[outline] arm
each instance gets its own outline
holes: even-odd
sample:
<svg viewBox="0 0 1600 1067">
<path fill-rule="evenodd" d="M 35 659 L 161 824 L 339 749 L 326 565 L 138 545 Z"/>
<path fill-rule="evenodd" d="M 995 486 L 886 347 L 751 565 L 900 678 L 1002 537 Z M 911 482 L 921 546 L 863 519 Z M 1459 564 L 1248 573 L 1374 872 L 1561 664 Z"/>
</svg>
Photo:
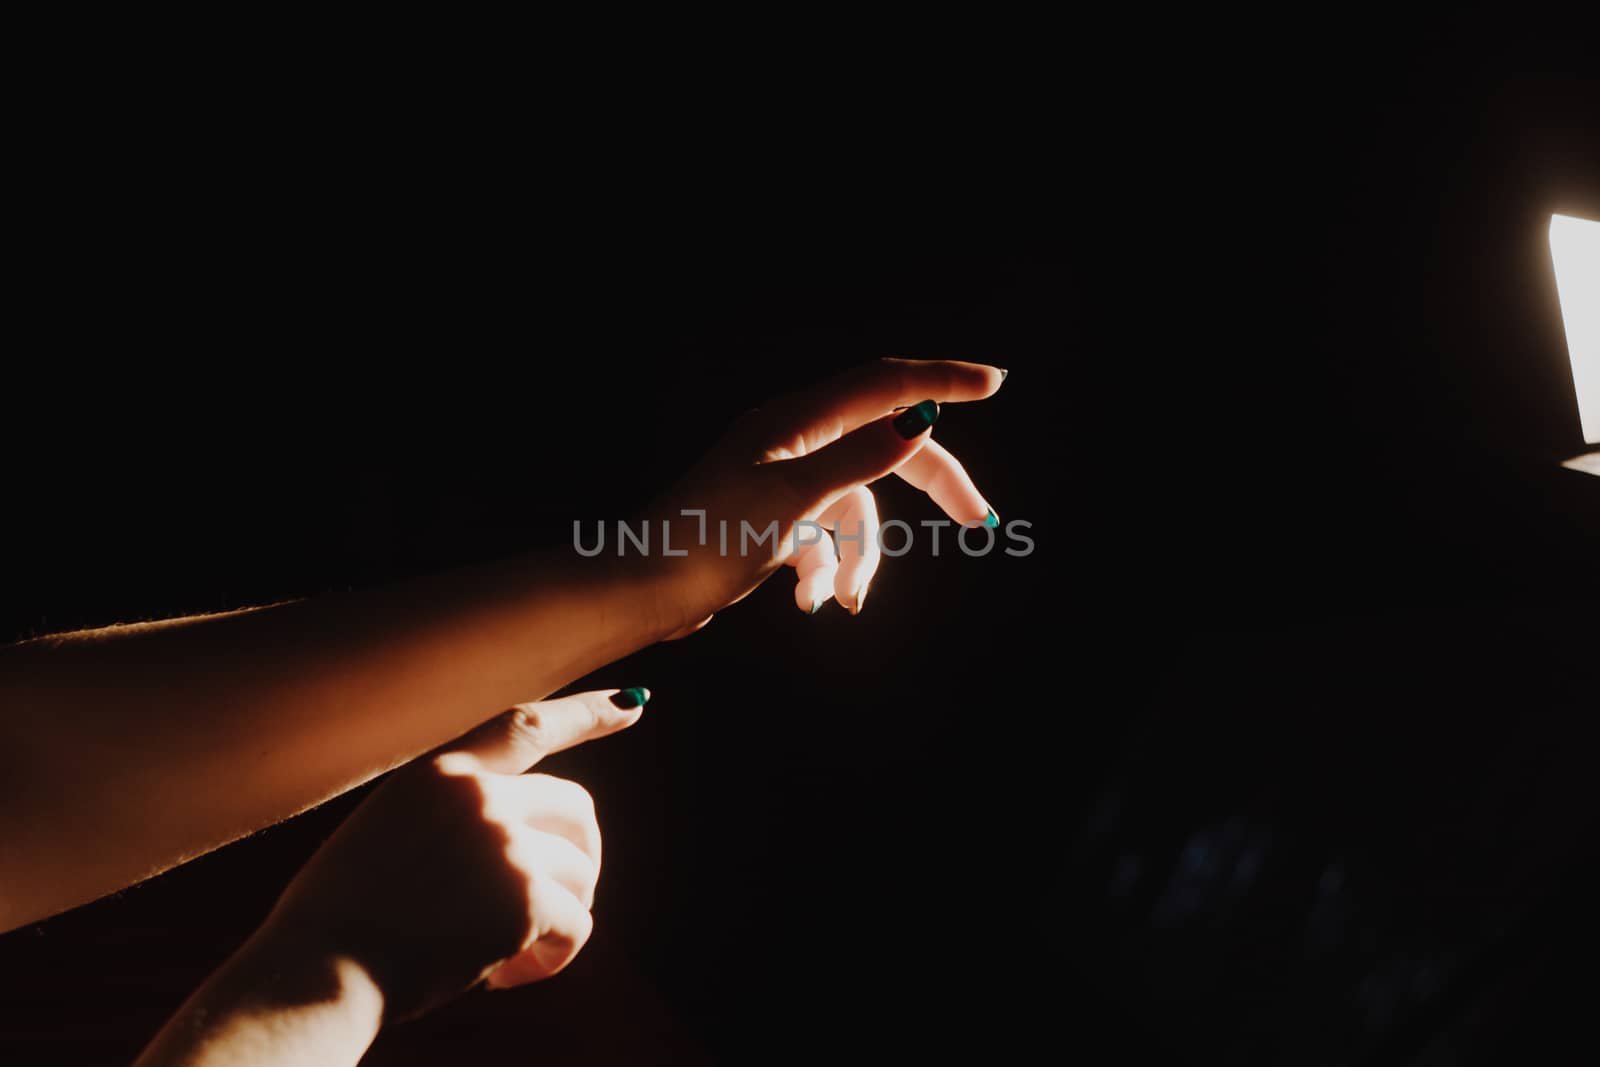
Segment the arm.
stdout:
<svg viewBox="0 0 1600 1067">
<path fill-rule="evenodd" d="M 139 1060 L 140 1067 L 257 1067 L 261 1065 L 311 1063 L 333 1065 L 358 1063 L 381 1027 L 384 1002 L 380 988 L 357 962 L 315 948 L 281 944 L 259 933 L 203 985 Z"/>
<path fill-rule="evenodd" d="M 655 641 L 692 632 L 786 563 L 797 569 L 796 603 L 809 612 L 833 597 L 854 614 L 879 562 L 877 510 L 867 484 L 892 472 L 923 490 L 958 523 L 998 522 L 956 459 L 930 439 L 939 402 L 983 399 L 998 390 L 1004 372 L 978 364 L 885 360 L 748 413 L 670 495 L 651 523 L 671 522 L 686 556 L 600 554 L 524 558 L 369 591 L 242 612 L 51 637 L 0 651 L 0 931 L 111 892 L 336 795 L 461 733 L 489 709 L 539 697 Z M 838 554 L 826 535 L 790 552 L 802 519 L 851 533 Z M 700 510 L 710 531 L 728 524 L 731 548 L 692 543 L 697 524 L 679 509 Z M 782 530 L 766 549 L 743 555 L 739 533 L 744 525 Z"/>
<path fill-rule="evenodd" d="M 8 929 L 111 892 L 345 791 L 471 728 L 489 709 L 540 696 L 662 637 L 660 587 L 636 558 L 603 560 L 521 559 L 363 593 L 331 596 L 239 613 L 113 628 L 44 639 L 0 651 L 0 927 Z"/>
<path fill-rule="evenodd" d="M 513 709 L 449 746 L 449 750 L 402 769 L 366 800 L 295 878 L 262 928 L 187 1001 L 139 1059 L 140 1067 L 271 1067 L 278 1064 L 355 1065 L 386 1021 L 420 1013 L 482 981 L 498 989 L 545 979 L 563 969 L 581 950 L 593 926 L 590 911 L 599 870 L 600 837 L 591 799 L 577 784 L 525 771 L 547 753 L 623 729 L 639 721 L 641 692 L 595 692 Z"/>
</svg>

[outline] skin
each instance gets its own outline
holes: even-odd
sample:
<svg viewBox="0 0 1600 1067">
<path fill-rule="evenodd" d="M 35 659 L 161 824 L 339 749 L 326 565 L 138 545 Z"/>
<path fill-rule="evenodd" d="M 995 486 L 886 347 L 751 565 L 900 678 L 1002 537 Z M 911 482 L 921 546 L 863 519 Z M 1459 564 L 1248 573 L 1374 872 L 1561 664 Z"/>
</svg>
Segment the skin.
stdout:
<svg viewBox="0 0 1600 1067">
<path fill-rule="evenodd" d="M 261 929 L 190 998 L 137 1061 L 141 1067 L 234 1067 L 300 1063 L 357 1064 L 385 1021 L 418 1014 L 481 982 L 500 989 L 538 981 L 560 972 L 579 953 L 594 927 L 590 912 L 601 861 L 601 840 L 592 800 L 577 783 L 527 771 L 547 754 L 624 729 L 639 720 L 641 709 L 616 709 L 609 690 L 516 707 L 391 777 L 357 809 L 292 882 Z"/>
<path fill-rule="evenodd" d="M 892 472 L 920 487 L 957 522 L 981 522 L 989 508 L 957 461 L 925 432 L 905 440 L 891 427 L 894 409 L 932 399 L 944 404 L 992 396 L 1004 376 L 997 368 L 960 362 L 884 360 L 748 413 L 653 511 L 655 521 L 672 520 L 686 556 L 521 557 L 373 590 L 225 614 L 109 628 L 40 639 L 0 650 L 0 930 L 14 928 L 122 888 L 348 790 L 472 728 L 490 710 L 542 697 L 653 642 L 692 633 L 787 563 L 797 569 L 796 604 L 804 611 L 832 595 L 854 613 L 879 562 L 870 542 L 877 511 L 866 485 Z M 710 529 L 779 523 L 785 547 L 800 519 L 867 523 L 865 543 L 847 543 L 838 564 L 825 544 L 808 546 L 792 557 L 758 550 L 747 556 L 693 544 L 682 508 L 705 509 Z"/>
</svg>

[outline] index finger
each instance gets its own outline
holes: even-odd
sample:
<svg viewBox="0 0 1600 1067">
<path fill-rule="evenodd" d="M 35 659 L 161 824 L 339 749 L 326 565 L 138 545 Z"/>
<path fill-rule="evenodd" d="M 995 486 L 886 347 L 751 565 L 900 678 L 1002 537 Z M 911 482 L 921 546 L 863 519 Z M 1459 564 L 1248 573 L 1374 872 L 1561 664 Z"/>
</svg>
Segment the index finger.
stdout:
<svg viewBox="0 0 1600 1067">
<path fill-rule="evenodd" d="M 763 412 L 762 428 L 776 439 L 803 437 L 807 452 L 815 451 L 844 435 L 897 409 L 931 399 L 941 403 L 981 400 L 996 393 L 1005 376 L 1005 370 L 984 364 L 944 360 L 913 360 L 888 358 L 864 365 L 776 402 Z"/>
<path fill-rule="evenodd" d="M 637 722 L 650 691 L 638 688 L 587 692 L 552 700 L 518 705 L 472 730 L 449 749 L 474 755 L 485 770 L 503 774 L 521 774 L 548 755 L 618 731 Z"/>
</svg>

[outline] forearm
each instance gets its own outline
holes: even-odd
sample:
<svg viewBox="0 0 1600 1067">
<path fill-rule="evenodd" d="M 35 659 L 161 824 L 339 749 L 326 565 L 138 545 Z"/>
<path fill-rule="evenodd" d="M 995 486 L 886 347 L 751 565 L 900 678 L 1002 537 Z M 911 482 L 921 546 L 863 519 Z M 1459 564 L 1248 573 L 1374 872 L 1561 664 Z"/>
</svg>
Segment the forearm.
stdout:
<svg viewBox="0 0 1600 1067">
<path fill-rule="evenodd" d="M 364 969 L 352 960 L 305 946 L 275 941 L 270 933 L 260 933 L 212 976 L 178 1011 L 137 1061 L 137 1067 L 259 1067 L 282 1064 L 354 1065 L 360 1060 L 380 1028 L 384 1010 L 383 994 Z"/>
<path fill-rule="evenodd" d="M 448 739 L 510 704 L 534 700 L 665 635 L 672 627 L 644 563 L 573 557 L 513 560 L 366 592 L 332 596 L 235 614 L 104 630 L 37 641 L 0 652 L 0 905 L 1 930 L 110 892 L 335 795 Z"/>
</svg>

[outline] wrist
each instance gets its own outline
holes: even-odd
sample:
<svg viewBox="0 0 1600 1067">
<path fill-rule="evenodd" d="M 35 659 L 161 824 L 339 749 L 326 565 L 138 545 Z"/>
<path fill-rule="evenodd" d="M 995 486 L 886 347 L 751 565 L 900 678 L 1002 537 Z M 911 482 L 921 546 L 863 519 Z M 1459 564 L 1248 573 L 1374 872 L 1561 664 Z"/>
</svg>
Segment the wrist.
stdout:
<svg viewBox="0 0 1600 1067">
<path fill-rule="evenodd" d="M 351 958 L 304 939 L 289 936 L 269 921 L 201 987 L 159 1033 L 138 1061 L 139 1067 L 209 1067 L 213 1064 L 278 1063 L 358 1064 L 377 1034 L 385 1016 L 385 995 L 363 966 Z"/>
<path fill-rule="evenodd" d="M 693 610 L 692 583 L 688 579 L 692 564 L 686 559 L 649 557 L 634 560 L 632 583 L 639 598 L 641 610 L 647 619 L 648 643 L 659 642 L 705 617 L 703 613 L 696 615 Z"/>
<path fill-rule="evenodd" d="M 690 620 L 686 618 L 689 599 L 684 593 L 685 559 L 629 551 L 625 556 L 610 555 L 587 559 L 579 557 L 572 566 L 593 568 L 601 588 L 605 613 L 614 622 L 609 628 L 620 641 L 614 659 L 660 641 L 684 627 Z"/>
<path fill-rule="evenodd" d="M 306 1003 L 308 998 L 348 1013 L 352 1018 L 369 1021 L 374 1034 L 382 1021 L 387 997 L 379 981 L 364 961 L 312 933 L 270 920 L 238 951 L 228 967 L 240 975 L 263 1004 Z"/>
</svg>

